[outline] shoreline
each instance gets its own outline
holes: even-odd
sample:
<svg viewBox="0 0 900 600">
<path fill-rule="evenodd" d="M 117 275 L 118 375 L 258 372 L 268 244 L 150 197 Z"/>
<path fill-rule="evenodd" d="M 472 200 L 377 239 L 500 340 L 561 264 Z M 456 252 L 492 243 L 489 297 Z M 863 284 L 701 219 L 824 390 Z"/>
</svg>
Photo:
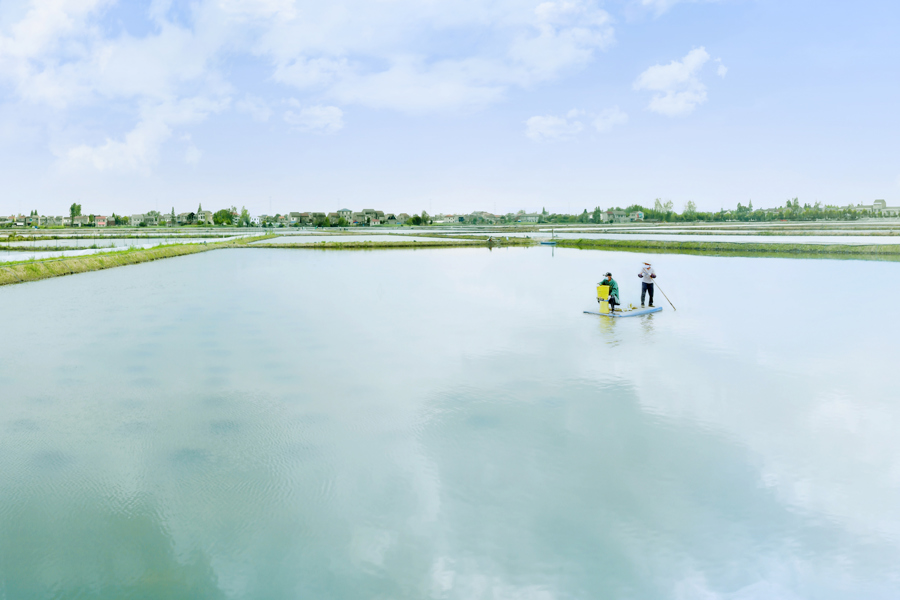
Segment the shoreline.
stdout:
<svg viewBox="0 0 900 600">
<path fill-rule="evenodd" d="M 8 263 L 0 263 L 0 286 L 24 283 L 58 277 L 102 270 L 204 252 L 219 249 L 243 246 L 242 239 L 215 243 L 179 244 L 163 245 L 145 249 L 128 249 L 71 257 L 60 257 L 20 261 Z M 262 241 L 276 236 L 264 236 L 254 238 Z"/>
<path fill-rule="evenodd" d="M 853 258 L 871 257 L 872 260 L 900 260 L 900 244 L 864 245 L 832 244 L 808 244 L 721 242 L 637 240 L 569 239 L 556 239 L 557 246 L 570 248 L 661 253 L 687 253 L 701 255 L 717 255 L 770 256 L 836 258 L 849 255 Z"/>
<path fill-rule="evenodd" d="M 130 265 L 227 248 L 257 248 L 272 249 L 336 251 L 401 249 L 473 248 L 536 247 L 540 245 L 540 240 L 526 237 L 494 238 L 490 244 L 485 236 L 480 239 L 471 237 L 462 241 L 439 240 L 423 242 L 397 240 L 390 242 L 317 242 L 305 244 L 280 244 L 260 243 L 282 236 L 274 233 L 233 240 L 198 244 L 173 244 L 144 249 L 126 249 L 80 256 L 50 258 L 0 263 L 0 286 L 22 283 Z M 666 253 L 705 256 L 812 258 L 900 261 L 900 244 L 868 245 L 762 243 L 635 240 L 563 239 L 556 238 L 556 247 L 584 250 L 601 250 L 662 254 Z"/>
<path fill-rule="evenodd" d="M 84 256 L 47 259 L 0 264 L 0 286 L 37 281 L 50 278 L 102 270 L 208 251 L 215 248 L 199 244 L 162 246 L 154 248 L 107 253 L 100 253 Z"/>
</svg>

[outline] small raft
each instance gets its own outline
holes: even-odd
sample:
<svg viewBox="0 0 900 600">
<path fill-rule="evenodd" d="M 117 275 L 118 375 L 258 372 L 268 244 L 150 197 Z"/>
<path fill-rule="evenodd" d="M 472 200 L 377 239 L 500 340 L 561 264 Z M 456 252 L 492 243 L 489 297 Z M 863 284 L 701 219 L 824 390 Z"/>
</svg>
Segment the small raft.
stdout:
<svg viewBox="0 0 900 600">
<path fill-rule="evenodd" d="M 649 308 L 638 308 L 630 309 L 626 308 L 621 310 L 617 309 L 615 312 L 609 313 L 603 313 L 595 311 L 582 311 L 586 314 L 590 314 L 615 318 L 619 318 L 639 316 L 662 311 L 662 307 L 651 307 Z"/>
</svg>

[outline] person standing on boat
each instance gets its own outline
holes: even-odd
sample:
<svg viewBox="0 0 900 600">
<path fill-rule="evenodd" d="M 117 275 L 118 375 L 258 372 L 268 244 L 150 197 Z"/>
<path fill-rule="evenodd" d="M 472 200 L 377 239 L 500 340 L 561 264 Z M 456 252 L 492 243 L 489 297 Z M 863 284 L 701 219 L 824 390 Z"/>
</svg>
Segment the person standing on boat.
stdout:
<svg viewBox="0 0 900 600">
<path fill-rule="evenodd" d="M 654 270 L 649 262 L 644 262 L 641 270 L 638 276 L 642 280 L 641 293 L 641 307 L 644 307 L 645 295 L 649 292 L 649 307 L 654 307 L 653 301 L 654 295 L 654 281 L 657 276 Z"/>
<path fill-rule="evenodd" d="M 611 272 L 607 272 L 599 285 L 609 286 L 609 295 L 608 300 L 610 312 L 614 312 L 616 304 L 620 304 L 619 297 L 619 291 L 617 282 L 613 278 Z"/>
</svg>

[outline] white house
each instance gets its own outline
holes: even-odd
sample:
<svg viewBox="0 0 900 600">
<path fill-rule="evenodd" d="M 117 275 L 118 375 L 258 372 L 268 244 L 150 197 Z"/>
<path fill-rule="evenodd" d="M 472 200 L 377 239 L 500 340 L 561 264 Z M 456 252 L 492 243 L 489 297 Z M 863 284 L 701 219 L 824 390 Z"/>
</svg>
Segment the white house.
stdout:
<svg viewBox="0 0 900 600">
<path fill-rule="evenodd" d="M 879 199 L 874 201 L 872 205 L 867 205 L 857 204 L 853 209 L 857 211 L 868 211 L 878 215 L 887 216 L 900 216 L 900 207 L 888 207 L 885 200 Z"/>
</svg>

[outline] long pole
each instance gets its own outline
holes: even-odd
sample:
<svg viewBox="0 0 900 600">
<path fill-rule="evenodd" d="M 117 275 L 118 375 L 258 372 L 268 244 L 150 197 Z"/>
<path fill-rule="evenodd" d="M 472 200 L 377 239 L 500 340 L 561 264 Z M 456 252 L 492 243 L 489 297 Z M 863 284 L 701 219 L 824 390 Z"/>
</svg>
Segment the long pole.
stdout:
<svg viewBox="0 0 900 600">
<path fill-rule="evenodd" d="M 672 306 L 673 310 L 677 310 L 668 298 L 662 289 L 660 288 L 658 283 L 653 284 L 656 285 L 660 292 L 663 293 L 664 296 L 671 306 Z"/>
</svg>

